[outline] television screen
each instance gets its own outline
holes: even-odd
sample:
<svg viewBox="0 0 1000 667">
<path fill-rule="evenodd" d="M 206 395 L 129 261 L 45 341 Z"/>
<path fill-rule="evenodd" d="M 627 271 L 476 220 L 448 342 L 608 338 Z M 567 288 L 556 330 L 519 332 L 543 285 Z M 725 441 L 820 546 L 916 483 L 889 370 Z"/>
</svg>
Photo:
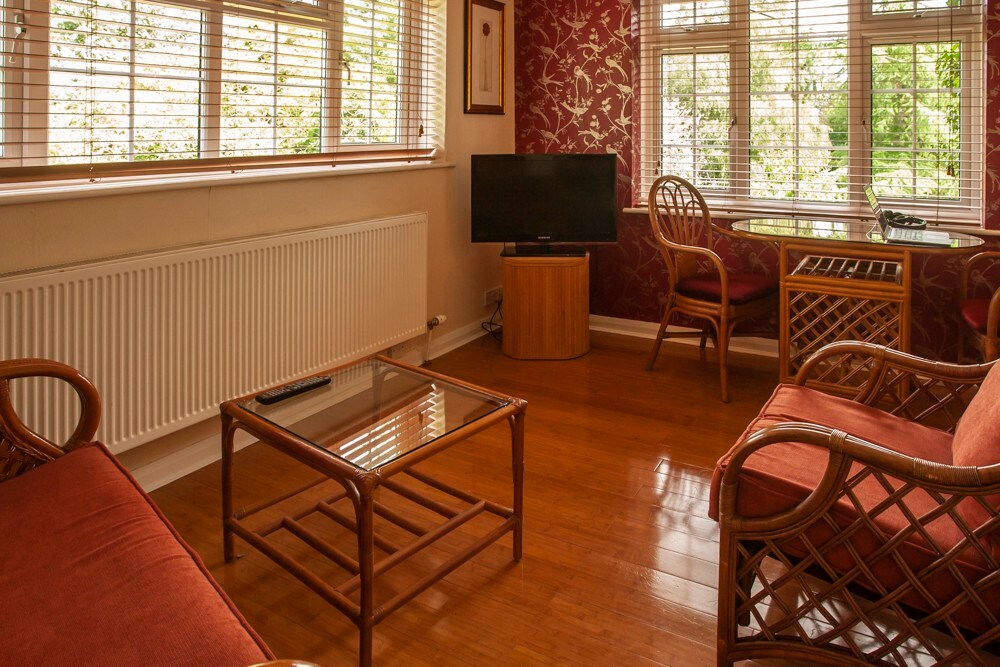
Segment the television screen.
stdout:
<svg viewBox="0 0 1000 667">
<path fill-rule="evenodd" d="M 541 244 L 611 242 L 616 241 L 616 196 L 617 156 L 613 154 L 504 154 L 500 155 L 472 155 L 471 188 L 472 242 L 505 242 Z"/>
</svg>

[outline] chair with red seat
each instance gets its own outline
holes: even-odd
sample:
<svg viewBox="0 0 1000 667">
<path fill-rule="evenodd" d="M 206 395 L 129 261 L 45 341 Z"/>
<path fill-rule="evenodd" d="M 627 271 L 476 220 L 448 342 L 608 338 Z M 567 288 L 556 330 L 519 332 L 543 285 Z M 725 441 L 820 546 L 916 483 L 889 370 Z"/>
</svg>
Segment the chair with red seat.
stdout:
<svg viewBox="0 0 1000 667">
<path fill-rule="evenodd" d="M 1000 251 L 985 251 L 977 254 L 970 258 L 963 268 L 961 283 L 961 304 L 962 330 L 959 355 L 960 361 L 967 340 L 980 351 L 984 360 L 989 361 L 1000 358 L 1000 288 L 995 288 L 990 296 L 982 295 L 983 288 L 970 290 L 973 275 L 983 277 L 982 271 L 973 274 L 973 267 L 980 264 L 982 260 L 1000 260 Z"/>
<path fill-rule="evenodd" d="M 713 251 L 714 233 L 726 233 L 713 225 L 711 214 L 703 197 L 694 185 L 679 176 L 667 175 L 656 180 L 649 193 L 648 210 L 653 233 L 666 263 L 668 278 L 663 317 L 646 368 L 652 370 L 664 339 L 674 337 L 700 337 L 702 350 L 710 334 L 719 354 L 721 392 L 723 402 L 729 402 L 727 359 L 729 341 L 735 334 L 734 327 L 741 322 L 776 311 L 778 303 L 778 282 L 762 275 L 729 271 L 718 254 Z M 669 323 L 676 313 L 705 321 L 705 328 L 700 332 L 668 332 Z"/>
</svg>

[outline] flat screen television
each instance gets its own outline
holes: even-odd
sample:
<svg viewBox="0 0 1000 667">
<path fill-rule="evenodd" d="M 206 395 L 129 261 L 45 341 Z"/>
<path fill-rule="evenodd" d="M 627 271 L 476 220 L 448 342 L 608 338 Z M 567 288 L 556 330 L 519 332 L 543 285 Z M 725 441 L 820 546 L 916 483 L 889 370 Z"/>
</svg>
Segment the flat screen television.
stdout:
<svg viewBox="0 0 1000 667">
<path fill-rule="evenodd" d="M 616 200 L 617 156 L 613 154 L 500 154 L 502 155 L 472 155 L 471 184 L 472 241 L 547 245 L 616 242 Z"/>
</svg>

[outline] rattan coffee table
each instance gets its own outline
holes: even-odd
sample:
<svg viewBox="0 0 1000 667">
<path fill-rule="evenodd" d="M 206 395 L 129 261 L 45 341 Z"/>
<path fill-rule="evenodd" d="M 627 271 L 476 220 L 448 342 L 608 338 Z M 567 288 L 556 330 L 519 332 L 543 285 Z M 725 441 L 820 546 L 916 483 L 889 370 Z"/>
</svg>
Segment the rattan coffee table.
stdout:
<svg viewBox="0 0 1000 667">
<path fill-rule="evenodd" d="M 519 561 L 522 553 L 523 459 L 525 401 L 378 356 L 319 374 L 330 376 L 329 384 L 270 405 L 259 404 L 255 394 L 222 403 L 222 479 L 224 550 L 226 562 L 235 560 L 235 537 L 240 537 L 304 583 L 352 621 L 360 630 L 359 665 L 371 665 L 373 628 L 387 616 L 509 532 L 513 532 L 513 559 Z M 478 497 L 412 468 L 502 420 L 508 422 L 511 431 L 513 500 L 512 508 Z M 272 448 L 322 474 L 314 480 L 234 511 L 234 435 L 243 430 Z M 500 524 L 454 553 L 411 585 L 376 603 L 376 579 L 484 512 L 499 517 Z M 356 534 L 356 553 L 326 539 L 310 522 L 327 519 Z M 441 518 L 432 529 L 413 520 L 411 515 L 385 502 L 379 491 L 391 493 L 394 499 Z M 346 571 L 347 579 L 334 584 L 310 567 L 319 558 Z M 376 515 L 411 537 L 404 545 L 376 531 Z M 309 545 L 309 557 L 296 556 L 287 546 L 290 537 Z M 251 526 L 248 518 L 263 512 L 272 514 L 280 507 L 279 516 L 267 516 L 267 523 Z M 315 492 L 333 480 L 334 493 L 315 500 Z M 353 516 L 333 506 L 346 499 L 353 508 Z"/>
</svg>

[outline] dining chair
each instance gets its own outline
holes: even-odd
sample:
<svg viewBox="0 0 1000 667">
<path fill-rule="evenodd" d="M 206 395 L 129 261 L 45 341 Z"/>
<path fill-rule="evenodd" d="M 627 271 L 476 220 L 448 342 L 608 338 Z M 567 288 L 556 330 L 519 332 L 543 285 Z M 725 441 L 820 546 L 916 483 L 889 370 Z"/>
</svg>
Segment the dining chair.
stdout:
<svg viewBox="0 0 1000 667">
<path fill-rule="evenodd" d="M 667 278 L 663 317 L 646 366 L 647 370 L 653 370 L 663 339 L 672 338 L 699 337 L 701 349 L 710 335 L 718 351 L 722 402 L 729 402 L 727 367 L 728 344 L 734 333 L 734 327 L 740 322 L 776 311 L 778 303 L 778 282 L 766 275 L 729 271 L 713 248 L 715 234 L 726 234 L 725 230 L 715 227 L 707 203 L 696 187 L 685 179 L 675 175 L 666 175 L 657 179 L 652 186 L 648 198 L 648 211 L 653 233 L 666 264 Z M 670 331 L 668 327 L 674 314 L 682 314 L 705 322 L 701 331 Z"/>
<path fill-rule="evenodd" d="M 976 274 L 978 285 L 972 286 L 973 268 L 984 260 L 1000 261 L 1000 251 L 985 251 L 972 256 L 963 267 L 960 290 L 960 302 L 962 325 L 959 347 L 959 362 L 961 363 L 967 341 L 980 352 L 984 361 L 991 361 L 1000 357 L 1000 286 L 990 286 L 987 282 L 982 270 Z M 991 296 L 982 295 L 986 288 L 992 289 Z"/>
</svg>

